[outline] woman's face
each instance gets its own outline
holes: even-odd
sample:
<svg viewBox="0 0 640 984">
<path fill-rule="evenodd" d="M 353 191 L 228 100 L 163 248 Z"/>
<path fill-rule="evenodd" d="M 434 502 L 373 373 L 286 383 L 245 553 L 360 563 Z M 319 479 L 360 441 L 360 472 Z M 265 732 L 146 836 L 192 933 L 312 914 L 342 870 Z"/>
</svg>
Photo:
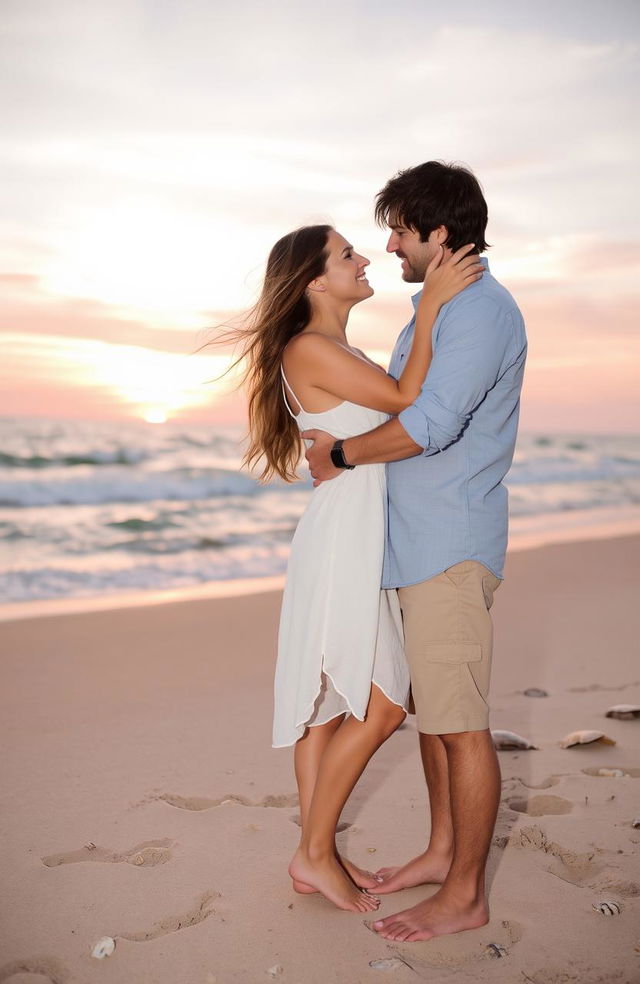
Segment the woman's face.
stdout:
<svg viewBox="0 0 640 984">
<path fill-rule="evenodd" d="M 346 239 L 335 230 L 331 230 L 328 235 L 327 246 L 328 257 L 323 275 L 313 282 L 328 296 L 338 301 L 358 302 L 372 296 L 374 292 L 365 275 L 365 270 L 370 261 L 365 257 L 357 253 Z"/>
</svg>

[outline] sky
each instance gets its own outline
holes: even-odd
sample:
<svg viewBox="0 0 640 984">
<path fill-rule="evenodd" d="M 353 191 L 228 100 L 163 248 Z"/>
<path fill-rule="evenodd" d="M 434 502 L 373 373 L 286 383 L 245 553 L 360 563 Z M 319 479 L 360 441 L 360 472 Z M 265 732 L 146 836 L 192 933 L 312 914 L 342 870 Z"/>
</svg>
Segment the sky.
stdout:
<svg viewBox="0 0 640 984">
<path fill-rule="evenodd" d="M 224 423 L 244 420 L 244 401 L 231 376 L 219 379 L 230 359 L 223 348 L 198 350 L 218 326 L 256 302 L 266 255 L 279 236 L 302 224 L 330 221 L 370 260 L 369 278 L 377 294 L 351 313 L 349 340 L 383 360 L 410 314 L 411 286 L 401 282 L 398 258 L 385 252 L 386 235 L 372 220 L 374 195 L 397 170 L 431 159 L 461 162 L 476 172 L 489 203 L 490 270 L 510 289 L 525 314 L 530 344 L 521 418 L 523 429 L 607 433 L 640 431 L 640 340 L 636 315 L 640 290 L 640 231 L 638 126 L 640 6 L 635 0 L 490 0 L 449 4 L 429 0 L 289 2 L 268 5 L 258 0 L 4 0 L 0 6 L 0 147 L 0 281 L 1 313 L 0 415 Z"/>
</svg>

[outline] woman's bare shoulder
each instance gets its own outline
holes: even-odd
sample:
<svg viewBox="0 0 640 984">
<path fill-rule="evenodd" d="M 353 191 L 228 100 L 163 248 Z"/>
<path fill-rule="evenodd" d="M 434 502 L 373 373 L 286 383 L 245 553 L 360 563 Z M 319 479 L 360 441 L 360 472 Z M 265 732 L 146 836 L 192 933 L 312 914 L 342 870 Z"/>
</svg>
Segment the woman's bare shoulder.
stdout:
<svg viewBox="0 0 640 984">
<path fill-rule="evenodd" d="M 293 337 L 285 346 L 283 354 L 287 361 L 304 361 L 321 353 L 325 355 L 338 354 L 346 348 L 322 332 L 304 331 Z"/>
</svg>

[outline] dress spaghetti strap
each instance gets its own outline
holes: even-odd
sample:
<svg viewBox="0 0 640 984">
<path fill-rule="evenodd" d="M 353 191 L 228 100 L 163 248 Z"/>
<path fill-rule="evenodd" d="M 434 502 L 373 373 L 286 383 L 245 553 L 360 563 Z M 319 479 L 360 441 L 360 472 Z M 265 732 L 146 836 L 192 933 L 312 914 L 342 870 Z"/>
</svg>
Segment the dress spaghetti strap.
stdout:
<svg viewBox="0 0 640 984">
<path fill-rule="evenodd" d="M 287 408 L 292 417 L 296 420 L 298 415 L 294 413 L 287 399 L 286 392 L 287 388 L 300 408 L 300 412 L 305 412 L 303 406 L 290 385 L 286 377 L 282 363 L 280 369 L 283 382 L 283 386 L 282 388 L 284 400 Z"/>
</svg>

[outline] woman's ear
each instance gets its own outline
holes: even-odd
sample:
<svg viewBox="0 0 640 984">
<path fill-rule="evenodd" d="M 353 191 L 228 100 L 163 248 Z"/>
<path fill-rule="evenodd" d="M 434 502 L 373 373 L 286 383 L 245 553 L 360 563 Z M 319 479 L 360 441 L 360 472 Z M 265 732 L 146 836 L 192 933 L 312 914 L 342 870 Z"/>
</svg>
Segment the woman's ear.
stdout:
<svg viewBox="0 0 640 984">
<path fill-rule="evenodd" d="M 317 293 L 326 291 L 326 285 L 321 278 L 317 278 L 310 282 L 307 288 L 307 291 L 312 291 Z"/>
</svg>

